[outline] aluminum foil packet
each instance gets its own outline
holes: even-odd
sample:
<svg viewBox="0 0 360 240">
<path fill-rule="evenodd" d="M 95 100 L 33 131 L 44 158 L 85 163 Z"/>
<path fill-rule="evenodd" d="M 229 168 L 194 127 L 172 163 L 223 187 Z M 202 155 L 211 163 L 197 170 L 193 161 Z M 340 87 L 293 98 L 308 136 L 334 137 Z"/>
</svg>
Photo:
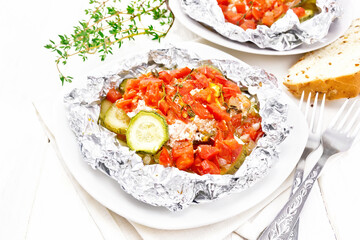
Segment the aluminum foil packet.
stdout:
<svg viewBox="0 0 360 240">
<path fill-rule="evenodd" d="M 317 0 L 316 4 L 321 11 L 310 19 L 300 23 L 298 17 L 292 10 L 288 10 L 284 16 L 269 27 L 264 25 L 258 25 L 256 29 L 249 29 L 245 31 L 241 27 L 225 21 L 223 13 L 216 0 L 180 0 L 182 8 L 186 14 L 195 20 L 210 27 L 223 36 L 229 39 L 240 42 L 252 42 L 261 48 L 269 48 L 280 51 L 289 50 L 297 47 L 304 43 L 307 44 L 312 44 L 319 41 L 325 37 L 328 33 L 331 23 L 342 14 L 342 0 Z"/>
<path fill-rule="evenodd" d="M 97 76 L 89 76 L 87 80 L 87 86 L 83 88 L 76 88 L 64 97 L 70 127 L 75 134 L 84 160 L 95 169 L 98 169 L 118 182 L 122 189 L 137 199 L 152 205 L 165 207 L 172 211 L 177 211 L 185 208 L 192 204 L 211 201 L 233 193 L 242 191 L 252 186 L 267 174 L 272 164 L 278 160 L 278 145 L 286 138 L 290 129 L 287 125 L 287 105 L 281 94 L 281 90 L 277 87 L 275 77 L 261 69 L 252 67 L 240 61 L 213 59 L 209 60 L 201 59 L 195 54 L 183 49 L 170 46 L 135 55 L 111 66 L 112 70 L 102 73 Z M 247 87 L 250 94 L 257 95 L 260 105 L 260 114 L 262 118 L 262 128 L 266 135 L 259 139 L 257 146 L 234 175 L 199 175 L 183 171 L 173 167 L 166 168 L 159 164 L 149 165 L 144 165 L 141 157 L 125 146 L 121 146 L 116 139 L 116 135 L 97 123 L 100 110 L 100 103 L 109 89 L 120 84 L 124 79 L 135 78 L 154 69 L 172 69 L 182 67 L 194 68 L 207 63 L 218 68 L 230 79 L 242 87 Z"/>
</svg>

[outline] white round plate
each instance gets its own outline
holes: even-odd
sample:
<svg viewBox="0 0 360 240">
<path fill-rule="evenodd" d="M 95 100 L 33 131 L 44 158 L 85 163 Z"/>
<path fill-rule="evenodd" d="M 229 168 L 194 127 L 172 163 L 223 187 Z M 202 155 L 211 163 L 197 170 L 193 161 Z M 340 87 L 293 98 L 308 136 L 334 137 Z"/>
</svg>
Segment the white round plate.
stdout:
<svg viewBox="0 0 360 240">
<path fill-rule="evenodd" d="M 176 18 L 181 22 L 183 26 L 197 35 L 209 41 L 222 46 L 239 51 L 251 53 L 255 54 L 268 55 L 290 55 L 299 54 L 315 50 L 323 47 L 331 43 L 337 39 L 344 34 L 349 27 L 353 19 L 353 12 L 352 7 L 353 5 L 350 0 L 346 1 L 344 5 L 344 9 L 343 16 L 340 18 L 335 20 L 331 25 L 328 33 L 325 38 L 318 42 L 313 44 L 303 44 L 296 48 L 291 50 L 285 51 L 278 51 L 270 49 L 263 49 L 258 47 L 254 44 L 250 42 L 243 43 L 234 41 L 226 38 L 221 35 L 213 30 L 206 27 L 200 23 L 195 20 L 191 18 L 183 11 L 181 7 L 180 0 L 170 0 L 170 7 Z"/>
<path fill-rule="evenodd" d="M 55 138 L 63 158 L 70 171 L 83 188 L 98 201 L 105 206 L 120 215 L 128 219 L 143 225 L 154 228 L 171 230 L 192 228 L 212 224 L 227 219 L 247 210 L 262 201 L 278 188 L 290 174 L 294 168 L 303 150 L 306 143 L 308 134 L 306 122 L 302 114 L 290 99 L 283 95 L 288 99 L 289 109 L 288 124 L 293 127 L 291 133 L 280 146 L 280 153 L 279 160 L 270 170 L 268 175 L 252 187 L 242 192 L 228 196 L 213 202 L 193 205 L 182 211 L 178 212 L 171 212 L 165 208 L 152 206 L 139 201 L 134 198 L 123 191 L 118 183 L 101 172 L 93 170 L 82 158 L 78 144 L 73 133 L 69 128 L 62 97 L 60 96 L 54 108 L 54 115 L 57 120 L 57 128 L 55 131 Z M 207 59 L 236 59 L 225 53 L 213 48 L 197 43 L 185 43 L 178 46 L 189 50 L 196 53 L 202 58 Z"/>
</svg>

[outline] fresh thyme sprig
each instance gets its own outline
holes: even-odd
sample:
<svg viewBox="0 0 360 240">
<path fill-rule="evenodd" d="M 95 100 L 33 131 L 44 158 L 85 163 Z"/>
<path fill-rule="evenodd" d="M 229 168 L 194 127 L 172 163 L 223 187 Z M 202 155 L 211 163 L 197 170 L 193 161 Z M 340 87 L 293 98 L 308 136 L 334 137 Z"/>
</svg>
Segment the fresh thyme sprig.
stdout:
<svg viewBox="0 0 360 240">
<path fill-rule="evenodd" d="M 64 75 L 61 70 L 59 65 L 66 65 L 69 57 L 77 55 L 81 57 L 83 61 L 87 60 L 89 54 L 98 54 L 103 62 L 108 54 L 113 54 L 113 47 L 117 45 L 120 49 L 125 39 L 134 40 L 136 36 L 144 35 L 151 36 L 152 40 L 156 40 L 160 41 L 161 38 L 165 37 L 172 26 L 174 21 L 174 17 L 168 6 L 167 0 L 90 0 L 90 4 L 94 7 L 85 10 L 85 14 L 90 18 L 87 21 L 83 20 L 79 22 L 79 25 L 74 27 L 74 32 L 69 35 L 59 35 L 60 40 L 58 44 L 52 40 L 44 47 L 56 53 L 57 57 L 55 61 L 61 82 L 72 82 L 73 77 Z M 154 23 L 149 25 L 144 24 L 149 22 Z"/>
</svg>

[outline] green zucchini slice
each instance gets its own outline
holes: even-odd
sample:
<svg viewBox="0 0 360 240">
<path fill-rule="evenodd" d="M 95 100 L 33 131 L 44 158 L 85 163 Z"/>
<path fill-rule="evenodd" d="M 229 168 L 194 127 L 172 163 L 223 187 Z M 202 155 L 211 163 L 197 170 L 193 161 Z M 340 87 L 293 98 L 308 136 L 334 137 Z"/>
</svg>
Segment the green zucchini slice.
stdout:
<svg viewBox="0 0 360 240">
<path fill-rule="evenodd" d="M 159 150 L 160 150 L 164 143 L 168 141 L 169 137 L 168 130 L 168 126 L 165 119 L 160 115 L 154 112 L 145 111 L 141 111 L 134 116 L 131 120 L 128 128 L 126 133 L 127 143 L 129 147 L 133 150 L 147 153 L 154 154 Z"/>
<path fill-rule="evenodd" d="M 113 104 L 114 103 L 112 103 L 108 100 L 105 98 L 101 103 L 100 109 L 99 120 L 101 124 L 104 120 L 105 116 L 107 112 Z"/>
<path fill-rule="evenodd" d="M 119 134 L 125 134 L 129 124 L 130 120 L 131 119 L 127 116 L 126 112 L 119 108 L 114 104 L 113 104 L 106 113 L 104 118 L 103 125 L 105 127 L 111 131 L 116 133 Z"/>
<path fill-rule="evenodd" d="M 125 79 L 120 83 L 119 88 L 119 90 L 121 94 L 124 94 L 125 93 L 128 80 L 129 79 Z"/>
</svg>

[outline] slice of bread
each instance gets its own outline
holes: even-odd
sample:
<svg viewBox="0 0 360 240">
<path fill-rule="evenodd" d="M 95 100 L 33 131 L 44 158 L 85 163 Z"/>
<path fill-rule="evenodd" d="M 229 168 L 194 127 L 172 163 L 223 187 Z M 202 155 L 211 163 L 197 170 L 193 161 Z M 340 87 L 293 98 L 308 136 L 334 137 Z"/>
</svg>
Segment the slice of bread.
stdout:
<svg viewBox="0 0 360 240">
<path fill-rule="evenodd" d="M 360 92 L 360 18 L 355 20 L 354 20 L 351 26 L 345 34 L 331 44 L 323 48 L 306 54 L 294 65 L 289 70 L 289 74 L 284 81 L 284 85 L 296 96 L 300 96 L 304 90 L 307 95 L 310 91 L 314 95 L 315 92 L 326 93 L 327 99 L 349 98 L 358 96 Z"/>
</svg>

